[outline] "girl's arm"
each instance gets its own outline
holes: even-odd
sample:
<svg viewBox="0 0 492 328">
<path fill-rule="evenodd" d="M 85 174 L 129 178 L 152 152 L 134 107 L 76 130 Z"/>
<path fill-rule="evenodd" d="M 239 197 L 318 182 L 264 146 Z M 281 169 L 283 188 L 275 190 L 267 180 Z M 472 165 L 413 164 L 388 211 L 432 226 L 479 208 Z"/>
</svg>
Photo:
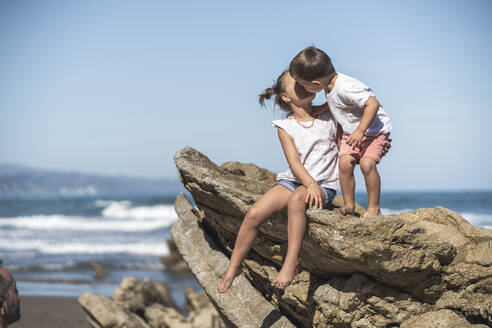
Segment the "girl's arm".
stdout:
<svg viewBox="0 0 492 328">
<path fill-rule="evenodd" d="M 323 200 L 323 192 L 317 183 L 314 179 L 305 168 L 302 164 L 300 158 L 299 154 L 292 139 L 285 130 L 279 127 L 278 129 L 278 135 L 285 155 L 291 169 L 294 174 L 308 190 L 307 193 L 305 203 L 309 203 L 309 208 L 311 209 L 314 202 L 315 207 L 322 208 Z"/>
</svg>

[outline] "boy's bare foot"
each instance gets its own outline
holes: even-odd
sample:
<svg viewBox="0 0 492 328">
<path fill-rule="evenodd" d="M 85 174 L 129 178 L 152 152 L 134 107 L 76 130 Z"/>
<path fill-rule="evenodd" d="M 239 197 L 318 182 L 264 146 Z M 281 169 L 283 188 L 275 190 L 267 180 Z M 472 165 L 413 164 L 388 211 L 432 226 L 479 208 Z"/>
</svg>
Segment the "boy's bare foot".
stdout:
<svg viewBox="0 0 492 328">
<path fill-rule="evenodd" d="M 223 276 L 219 282 L 217 286 L 218 291 L 222 293 L 226 292 L 230 287 L 235 277 L 239 276 L 242 272 L 242 268 L 241 267 L 234 269 L 228 268 L 226 272 Z"/>
<path fill-rule="evenodd" d="M 334 212 L 345 216 L 346 215 L 354 215 L 354 207 L 347 207 L 343 206 L 345 207 L 336 208 L 335 207 Z"/>
<path fill-rule="evenodd" d="M 361 216 L 361 218 L 366 218 L 378 216 L 382 215 L 380 210 L 378 209 L 374 209 L 368 208 Z"/>
<path fill-rule="evenodd" d="M 299 269 L 297 265 L 293 266 L 289 266 L 284 264 L 280 271 L 274 280 L 272 281 L 271 286 L 273 286 L 278 288 L 283 289 L 289 285 L 294 278 L 299 272 Z"/>
</svg>

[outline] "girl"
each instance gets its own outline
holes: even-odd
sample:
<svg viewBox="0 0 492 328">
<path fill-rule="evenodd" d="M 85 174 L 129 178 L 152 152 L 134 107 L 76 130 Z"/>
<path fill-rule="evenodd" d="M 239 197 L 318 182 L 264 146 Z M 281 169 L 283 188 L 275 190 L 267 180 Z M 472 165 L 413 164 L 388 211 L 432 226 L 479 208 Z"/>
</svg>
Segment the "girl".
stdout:
<svg viewBox="0 0 492 328">
<path fill-rule="evenodd" d="M 305 211 L 308 205 L 309 209 L 327 207 L 334 198 L 338 185 L 338 146 L 341 136 L 341 129 L 338 129 L 326 105 L 318 108 L 311 107 L 311 101 L 315 98 L 315 93 L 309 93 L 292 78 L 287 69 L 279 76 L 275 85 L 267 89 L 259 97 L 260 104 L 264 105 L 264 101 L 274 95 L 276 104 L 288 114 L 286 119 L 272 121 L 273 125 L 277 127 L 279 138 L 290 169 L 277 175 L 277 183 L 260 198 L 248 211 L 240 227 L 228 268 L 218 284 L 218 292 L 226 292 L 232 283 L 233 279 L 241 273 L 241 264 L 250 249 L 257 234 L 260 225 L 275 212 L 287 206 L 288 210 L 288 248 L 284 263 L 279 273 L 270 285 L 283 289 L 291 282 L 298 271 L 298 257 L 306 227 L 306 220 Z"/>
</svg>

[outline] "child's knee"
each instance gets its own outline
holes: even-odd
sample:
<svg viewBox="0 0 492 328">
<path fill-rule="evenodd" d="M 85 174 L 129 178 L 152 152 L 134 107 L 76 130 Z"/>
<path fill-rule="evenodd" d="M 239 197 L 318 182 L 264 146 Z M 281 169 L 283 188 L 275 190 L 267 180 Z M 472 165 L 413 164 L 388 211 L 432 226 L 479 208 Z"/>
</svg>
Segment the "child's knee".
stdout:
<svg viewBox="0 0 492 328">
<path fill-rule="evenodd" d="M 339 160 L 339 168 L 342 173 L 347 173 L 354 170 L 356 164 L 356 160 L 353 156 L 347 155 L 343 155 L 345 156 L 341 156 Z"/>
<path fill-rule="evenodd" d="M 361 170 L 364 175 L 369 174 L 373 171 L 377 169 L 376 166 L 377 164 L 375 160 L 366 158 L 362 158 L 360 162 L 360 166 Z"/>
<path fill-rule="evenodd" d="M 252 206 L 248 211 L 243 221 L 244 224 L 246 224 L 250 226 L 258 226 L 262 223 L 262 219 L 260 214 L 255 206 Z"/>
<path fill-rule="evenodd" d="M 289 197 L 287 202 L 288 208 L 300 208 L 305 206 L 305 197 L 306 197 L 305 193 L 297 192 L 293 192 Z"/>
</svg>

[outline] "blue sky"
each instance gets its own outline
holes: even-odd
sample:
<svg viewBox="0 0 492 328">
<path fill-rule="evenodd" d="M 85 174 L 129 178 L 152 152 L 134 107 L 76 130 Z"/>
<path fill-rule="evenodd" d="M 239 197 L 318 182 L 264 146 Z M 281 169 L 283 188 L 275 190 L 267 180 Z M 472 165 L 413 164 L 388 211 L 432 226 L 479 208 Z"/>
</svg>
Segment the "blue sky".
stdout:
<svg viewBox="0 0 492 328">
<path fill-rule="evenodd" d="M 492 144 L 490 135 L 492 92 L 492 1 L 352 1 L 334 2 L 246 1 L 242 2 L 218 1 L 0 1 L 0 162 L 16 163 L 45 168 L 154 177 L 176 177 L 172 156 L 179 149 L 189 144 L 218 163 L 230 160 L 255 163 L 276 172 L 286 169 L 287 164 L 271 121 L 273 112 L 259 106 L 257 95 L 272 82 L 302 48 L 314 44 L 329 54 L 337 70 L 357 78 L 372 88 L 393 122 L 393 148 L 380 164 L 383 189 L 489 189 L 492 185 Z M 357 178 L 358 188 L 364 187 L 360 173 Z"/>
</svg>

